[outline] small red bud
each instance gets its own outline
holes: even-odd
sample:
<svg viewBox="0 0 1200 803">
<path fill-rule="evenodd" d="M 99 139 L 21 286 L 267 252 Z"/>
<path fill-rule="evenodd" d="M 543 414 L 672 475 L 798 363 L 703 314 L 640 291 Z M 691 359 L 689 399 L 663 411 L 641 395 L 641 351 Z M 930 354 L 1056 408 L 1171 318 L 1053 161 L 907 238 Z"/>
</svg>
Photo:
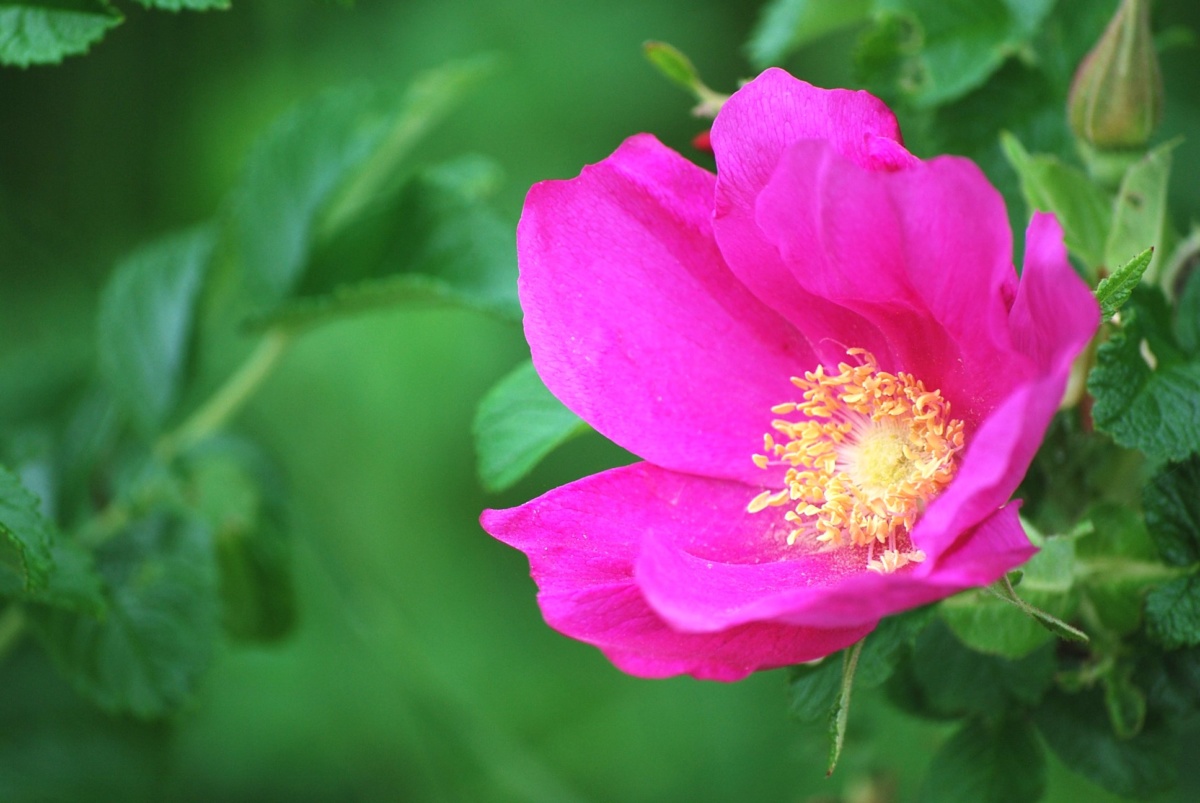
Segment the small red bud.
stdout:
<svg viewBox="0 0 1200 803">
<path fill-rule="evenodd" d="M 708 153 L 713 153 L 710 130 L 706 130 L 699 133 L 692 139 L 691 144 L 696 149 Z"/>
</svg>

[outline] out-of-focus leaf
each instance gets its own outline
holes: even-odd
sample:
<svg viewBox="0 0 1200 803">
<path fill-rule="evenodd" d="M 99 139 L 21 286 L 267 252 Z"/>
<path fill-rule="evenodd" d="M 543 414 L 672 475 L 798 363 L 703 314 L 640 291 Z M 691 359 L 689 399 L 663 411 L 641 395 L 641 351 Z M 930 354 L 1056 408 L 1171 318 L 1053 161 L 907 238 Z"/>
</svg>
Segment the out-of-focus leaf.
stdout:
<svg viewBox="0 0 1200 803">
<path fill-rule="evenodd" d="M 958 803 L 963 800 L 978 803 L 1020 803 L 1040 800 L 1046 785 L 1045 758 L 1032 723 L 1019 716 L 1006 716 L 994 725 L 978 717 L 969 720 L 935 753 L 918 798 L 931 803 Z"/>
<path fill-rule="evenodd" d="M 855 678 L 855 685 L 866 689 L 879 686 L 889 678 L 898 660 L 911 649 L 916 639 L 931 620 L 934 610 L 931 606 L 884 618 L 866 638 L 857 666 Z"/>
<path fill-rule="evenodd" d="M 293 296 L 253 320 L 256 326 L 296 330 L 335 318 L 399 303 L 457 304 L 510 318 L 517 318 L 515 243 L 512 228 L 487 206 L 486 197 L 498 181 L 498 170 L 490 161 L 476 157 L 466 157 L 422 171 L 413 177 L 395 197 L 358 215 L 313 252 L 309 267 Z"/>
<path fill-rule="evenodd" d="M 167 723 L 146 723 L 107 715 L 76 693 L 55 670 L 42 650 L 25 644 L 5 656 L 4 683 L 0 685 L 0 721 L 6 723 L 0 734 L 0 800 L 16 803 L 39 801 L 120 801 L 124 803 L 148 803 L 162 799 L 164 777 L 173 743 Z"/>
<path fill-rule="evenodd" d="M 825 0 L 773 0 L 762 8 L 758 22 L 746 47 L 751 63 L 761 69 L 779 63 L 790 54 L 808 43 L 835 31 L 867 20 L 871 9 L 871 0 L 844 0 L 838 3 Z"/>
<path fill-rule="evenodd" d="M 1195 722 L 1200 706 L 1200 647 L 1165 652 L 1143 649 L 1138 652 L 1134 681 L 1145 691 L 1148 708 L 1161 717 L 1172 727 L 1186 726 Z"/>
<path fill-rule="evenodd" d="M 24 593 L 34 593 L 45 587 L 48 577 L 53 569 L 52 542 L 52 525 L 41 516 L 39 499 L 25 488 L 17 475 L 0 465 L 0 574 L 11 574 L 12 585 Z M 1 588 L 10 583 L 0 583 Z"/>
<path fill-rule="evenodd" d="M 194 11 L 215 10 L 224 10 L 230 8 L 231 0 L 137 0 L 135 1 L 148 8 L 171 11 L 190 10 Z"/>
<path fill-rule="evenodd" d="M 1102 676 L 1105 704 L 1114 733 L 1121 739 L 1130 739 L 1140 733 L 1144 726 L 1147 713 L 1147 700 L 1145 694 L 1131 681 L 1132 667 L 1122 663 L 1117 663 Z"/>
<path fill-rule="evenodd" d="M 296 613 L 291 560 L 291 545 L 286 519 L 286 509 L 281 480 L 262 455 L 245 443 L 221 441 L 190 455 L 188 471 L 196 498 L 196 506 L 212 528 L 216 545 L 225 631 L 236 638 L 252 641 L 273 641 L 286 635 L 295 623 Z"/>
<path fill-rule="evenodd" d="M 191 341 L 194 313 L 214 244 L 214 233 L 206 227 L 165 239 L 137 251 L 119 263 L 102 295 L 98 320 L 98 358 L 102 376 L 112 396 L 124 407 L 143 434 L 153 436 L 171 413 L 184 381 Z"/>
<path fill-rule="evenodd" d="M 237 270 L 251 306 L 269 310 L 301 284 L 313 249 L 321 240 L 327 239 L 399 184 L 403 178 L 404 160 L 415 144 L 490 70 L 490 63 L 478 60 L 449 66 L 420 75 L 401 96 L 362 90 L 332 92 L 293 110 L 272 127 L 252 151 L 229 204 L 225 220 Z"/>
<path fill-rule="evenodd" d="M 1177 140 L 1156 147 L 1128 169 L 1122 181 L 1115 204 L 1111 227 L 1105 245 L 1105 263 L 1111 270 L 1125 263 L 1148 248 L 1154 248 L 1154 255 L 1145 273 L 1146 282 L 1153 283 L 1165 258 L 1164 242 L 1168 224 L 1167 211 L 1167 193 L 1173 150 L 1178 144 Z"/>
<path fill-rule="evenodd" d="M 31 611 L 31 621 L 51 656 L 79 691 L 107 710 L 151 718 L 167 715 L 189 699 L 210 662 L 219 628 L 219 601 L 217 576 L 209 530 L 198 519 L 176 512 L 158 511 L 136 520 L 97 550 L 98 569 L 104 578 L 107 610 L 102 618 L 54 610 Z"/>
<path fill-rule="evenodd" d="M 1053 645 L 1047 645 L 1018 660 L 1011 660 L 979 653 L 964 646 L 944 624 L 935 620 L 916 641 L 911 665 L 915 679 L 921 690 L 924 706 L 934 714 L 960 716 L 964 714 L 997 715 L 1006 711 L 1016 702 L 1033 705 L 1039 701 L 1051 683 L 1055 667 Z"/>
<path fill-rule="evenodd" d="M 1161 727 L 1147 728 L 1131 739 L 1120 739 L 1112 732 L 1101 693 L 1097 691 L 1073 694 L 1056 691 L 1047 696 L 1033 714 L 1037 726 L 1049 746 L 1065 765 L 1109 790 L 1125 797 L 1147 799 L 1174 787 L 1177 772 L 1178 741 L 1171 732 Z"/>
<path fill-rule="evenodd" d="M 1146 527 L 1163 560 L 1172 565 L 1185 566 L 1200 562 L 1200 456 L 1194 456 L 1185 462 L 1167 465 L 1151 478 L 1143 493 Z"/>
<path fill-rule="evenodd" d="M 1037 210 L 1053 212 L 1064 229 L 1064 236 L 1068 249 L 1091 270 L 1103 264 L 1105 238 L 1111 226 L 1111 204 L 1104 192 L 1079 171 L 1062 163 L 1055 156 L 1029 154 L 1015 136 L 1006 132 L 1001 134 L 1001 141 L 1006 157 L 1019 176 L 1023 195 L 1030 212 Z"/>
<path fill-rule="evenodd" d="M 1009 57 L 1028 44 L 1053 6 L 1053 0 L 875 0 L 876 15 L 907 20 L 917 31 L 893 39 L 893 62 L 899 65 L 898 81 L 901 92 L 919 107 L 933 107 L 958 98 L 979 86 Z M 875 60 L 889 60 L 882 54 L 886 44 L 875 41 Z"/>
<path fill-rule="evenodd" d="M 35 64 L 59 64 L 64 57 L 86 52 L 91 45 L 102 38 L 108 30 L 122 22 L 123 17 L 104 0 L 19 0 L 15 2 L 0 2 L 0 65 L 13 65 L 23 67 Z"/>
<path fill-rule="evenodd" d="M 1200 361 L 1183 354 L 1174 340 L 1170 327 L 1171 314 L 1160 291 L 1142 285 L 1136 289 L 1123 314 L 1124 327 L 1098 349 L 1096 366 L 1088 378 L 1088 387 L 1095 399 L 1093 417 L 1097 428 L 1109 434 L 1122 446 L 1139 449 L 1156 460 L 1182 460 L 1200 449 Z"/>
<path fill-rule="evenodd" d="M 1131 508 L 1114 503 L 1096 505 L 1087 515 L 1093 526 L 1091 533 L 1077 540 L 1077 553 L 1088 569 L 1081 574 L 1080 583 L 1095 615 L 1106 629 L 1116 634 L 1131 634 L 1141 625 L 1144 598 L 1151 585 L 1161 581 L 1161 566 L 1158 562 L 1155 547 L 1140 516 Z"/>
<path fill-rule="evenodd" d="M 504 490 L 517 482 L 553 450 L 573 437 L 587 431 L 588 426 L 549 392 L 539 378 L 531 362 L 526 362 L 516 368 L 493 387 L 480 402 L 473 425 L 478 461 L 478 473 L 486 489 L 493 491 Z"/>
<path fill-rule="evenodd" d="M 1165 585 L 1150 592 L 1146 600 L 1145 611 L 1147 635 L 1168 650 L 1200 645 L 1200 578 L 1190 576 L 1178 578 Z"/>
</svg>

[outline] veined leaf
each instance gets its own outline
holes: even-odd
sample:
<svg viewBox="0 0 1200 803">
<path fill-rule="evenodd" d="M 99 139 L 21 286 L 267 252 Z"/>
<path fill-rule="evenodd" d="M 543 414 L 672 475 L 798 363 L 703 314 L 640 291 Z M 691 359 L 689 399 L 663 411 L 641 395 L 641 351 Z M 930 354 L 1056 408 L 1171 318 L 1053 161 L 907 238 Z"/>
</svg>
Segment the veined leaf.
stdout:
<svg viewBox="0 0 1200 803">
<path fill-rule="evenodd" d="M 203 227 L 144 247 L 119 263 L 102 296 L 98 320 L 98 355 L 101 374 L 114 398 L 124 407 L 144 435 L 154 435 L 170 414 L 181 392 L 191 342 L 194 313 L 214 244 L 213 231 Z"/>
<path fill-rule="evenodd" d="M 20 0 L 16 2 L 0 2 L 0 64 L 24 67 L 35 64 L 58 64 L 66 56 L 84 53 L 109 30 L 122 22 L 123 17 L 104 0 Z"/>
<path fill-rule="evenodd" d="M 13 572 L 18 589 L 26 594 L 43 590 L 53 569 L 52 525 L 41 516 L 39 499 L 24 487 L 16 475 L 0 466 L 0 568 L 0 572 Z"/>
<path fill-rule="evenodd" d="M 219 628 L 219 602 L 216 571 L 210 532 L 198 519 L 175 511 L 156 511 L 132 523 L 97 550 L 98 568 L 104 580 L 107 611 L 102 618 L 59 610 L 31 610 L 31 622 L 54 660 L 76 688 L 106 710 L 155 719 L 170 713 L 190 698 L 211 660 Z"/>
<path fill-rule="evenodd" d="M 976 718 L 969 719 L 935 754 L 921 790 L 920 799 L 932 803 L 957 803 L 962 800 L 983 803 L 1030 803 L 1041 799 L 1046 783 L 1045 757 L 1032 724 L 1019 716 L 1007 716 L 995 724 Z"/>
</svg>

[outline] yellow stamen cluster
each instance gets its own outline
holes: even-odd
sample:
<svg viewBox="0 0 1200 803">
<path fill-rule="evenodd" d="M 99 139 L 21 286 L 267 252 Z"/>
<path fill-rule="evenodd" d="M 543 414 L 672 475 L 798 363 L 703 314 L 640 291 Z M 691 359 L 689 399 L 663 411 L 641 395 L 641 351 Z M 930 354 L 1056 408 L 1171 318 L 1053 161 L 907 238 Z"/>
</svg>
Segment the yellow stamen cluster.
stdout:
<svg viewBox="0 0 1200 803">
<path fill-rule="evenodd" d="M 777 435 L 764 435 L 764 453 L 752 457 L 760 468 L 781 464 L 788 465 L 784 489 L 759 493 L 747 507 L 752 513 L 779 506 L 791 506 L 784 518 L 794 526 L 786 539 L 790 546 L 803 537 L 814 538 L 819 548 L 866 547 L 868 568 L 885 574 L 925 559 L 924 553 L 912 547 L 909 535 L 925 505 L 949 483 L 955 471 L 955 457 L 963 447 L 963 421 L 950 417 L 950 405 L 937 390 L 930 391 L 910 374 L 881 372 L 874 356 L 864 349 L 849 349 L 847 354 L 859 364 L 839 363 L 836 375 L 826 375 L 824 365 L 791 380 L 802 392 L 802 401 L 784 403 L 771 408 L 776 415 L 798 414 L 799 420 L 778 419 L 771 423 Z"/>
</svg>

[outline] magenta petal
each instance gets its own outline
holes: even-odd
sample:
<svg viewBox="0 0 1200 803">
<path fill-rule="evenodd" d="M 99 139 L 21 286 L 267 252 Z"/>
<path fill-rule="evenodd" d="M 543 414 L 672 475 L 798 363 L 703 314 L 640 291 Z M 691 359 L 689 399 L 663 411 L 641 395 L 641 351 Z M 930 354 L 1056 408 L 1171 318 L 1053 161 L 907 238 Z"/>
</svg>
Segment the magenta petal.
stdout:
<svg viewBox="0 0 1200 803">
<path fill-rule="evenodd" d="M 610 158 L 587 168 L 576 180 L 541 182 L 530 191 L 518 230 L 519 286 L 527 336 L 539 375 L 557 397 L 605 436 L 657 465 L 698 474 L 763 481 L 764 476 L 750 461 L 772 419 L 769 408 L 790 394 L 789 378 L 813 365 L 812 353 L 803 337 L 752 296 L 725 267 L 710 230 L 714 178 L 645 134 L 628 140 Z"/>
<path fill-rule="evenodd" d="M 940 557 L 888 575 L 867 570 L 863 558 L 844 551 L 761 564 L 712 562 L 688 552 L 681 543 L 654 533 L 644 544 L 637 563 L 637 578 L 652 608 L 678 629 L 699 632 L 720 631 L 749 622 L 768 621 L 827 628 L 867 626 L 885 616 L 940 599 L 967 588 L 989 584 L 1036 553 L 1020 526 L 1016 505 L 1009 505 L 988 517 L 953 549 Z"/>
<path fill-rule="evenodd" d="M 1064 394 L 1073 359 L 1085 348 L 1099 324 L 1099 307 L 1088 287 L 1069 266 L 1060 228 L 1052 215 L 1037 213 L 1028 229 L 1025 265 L 1009 321 L 1015 348 L 1032 362 L 1037 375 L 1003 400 L 971 438 L 954 482 L 930 507 L 914 529 L 913 540 L 928 553 L 936 555 L 951 546 L 958 534 L 979 522 L 1007 500 L 1024 475 Z"/>
<path fill-rule="evenodd" d="M 734 523 L 711 516 L 713 508 L 704 501 L 712 494 L 721 502 L 745 498 L 753 490 L 730 482 L 701 479 L 667 471 L 642 463 L 601 473 L 553 491 L 516 509 L 484 512 L 481 523 L 490 534 L 528 554 L 546 622 L 565 634 L 598 647 L 625 672 L 651 678 L 684 673 L 707 679 L 737 680 L 757 670 L 812 660 L 853 643 L 869 633 L 874 623 L 845 628 L 797 626 L 773 622 L 751 623 L 708 634 L 681 633 L 673 629 L 648 606 L 633 577 L 633 565 L 642 535 L 652 532 L 703 533 L 708 528 L 729 529 Z M 746 545 L 757 533 L 743 532 Z"/>
<path fill-rule="evenodd" d="M 968 429 L 1029 371 L 1012 352 L 1005 298 L 1011 298 L 1017 282 L 1011 259 L 1011 238 L 1003 200 L 973 163 L 949 156 L 893 173 L 865 171 L 823 143 L 801 142 L 789 149 L 757 201 L 757 221 L 763 234 L 777 249 L 794 283 L 866 320 L 880 336 L 845 344 L 873 350 L 886 370 L 907 370 L 950 400 L 956 417 L 967 419 Z M 810 339 L 836 336 L 804 329 Z M 800 309 L 789 318 L 803 317 Z"/>
<path fill-rule="evenodd" d="M 1062 372 L 1091 339 L 1100 323 L 1099 307 L 1092 292 L 1071 268 L 1064 243 L 1062 230 L 1053 214 L 1039 212 L 1034 214 L 1026 233 L 1026 253 L 1020 286 L 1009 320 L 1014 345 L 1045 371 Z"/>
</svg>

